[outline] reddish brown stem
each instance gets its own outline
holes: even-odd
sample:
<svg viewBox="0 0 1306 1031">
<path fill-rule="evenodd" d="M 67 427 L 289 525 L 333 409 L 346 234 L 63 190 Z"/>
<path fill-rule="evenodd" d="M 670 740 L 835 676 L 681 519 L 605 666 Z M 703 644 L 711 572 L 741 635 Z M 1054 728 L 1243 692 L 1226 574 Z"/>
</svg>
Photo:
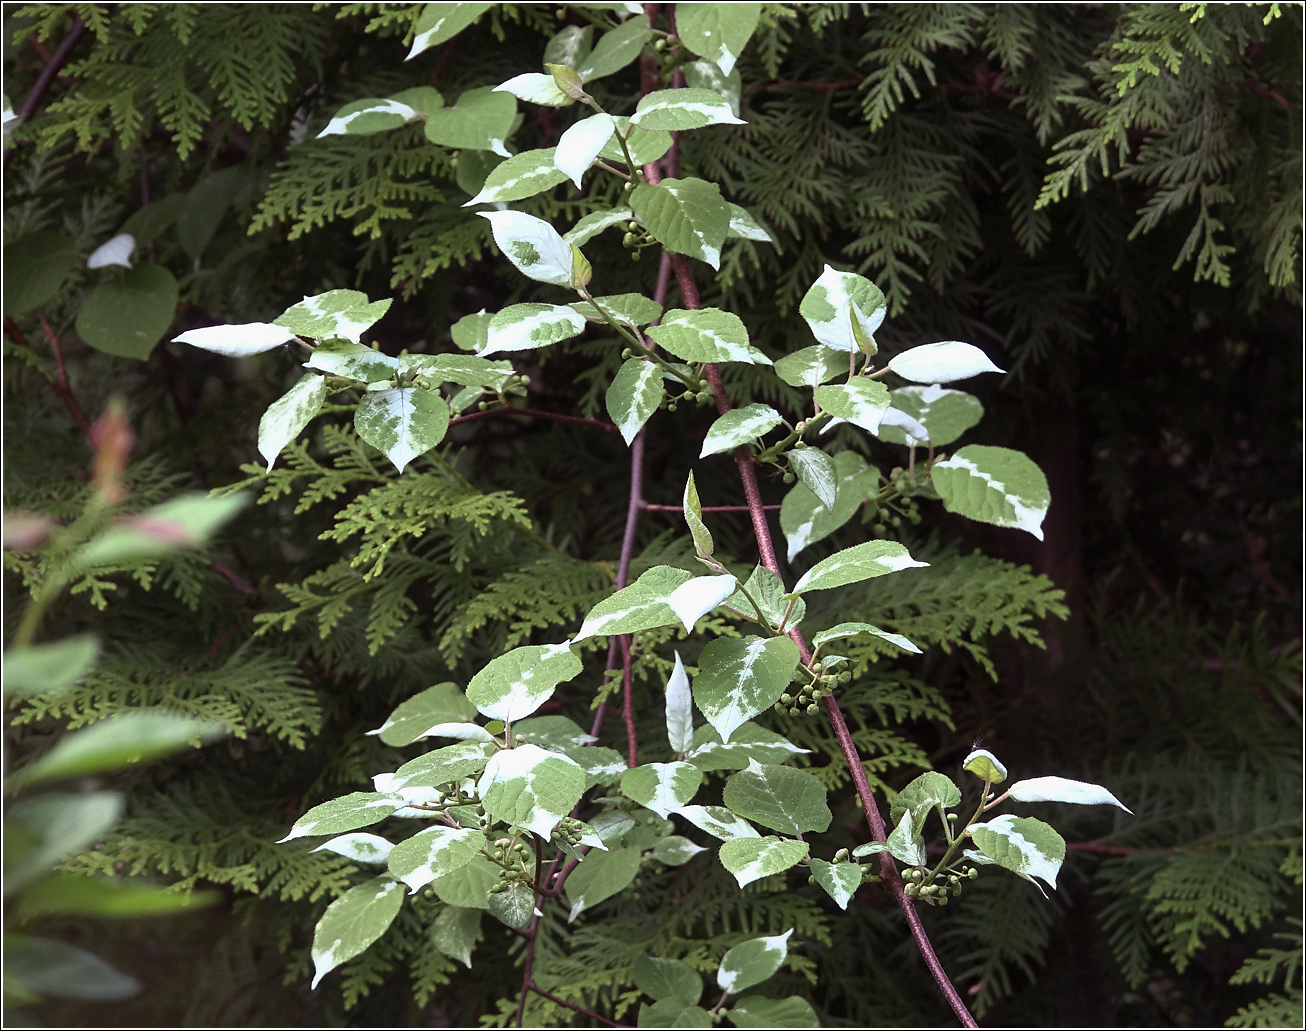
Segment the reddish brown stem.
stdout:
<svg viewBox="0 0 1306 1031">
<path fill-rule="evenodd" d="M 615 425 L 595 419 L 550 412 L 541 410 L 506 407 L 488 409 L 450 419 L 450 426 L 488 417 L 502 415 L 515 415 L 548 420 L 561 423 L 583 425 L 613 433 L 620 433 Z"/>
<path fill-rule="evenodd" d="M 82 430 L 89 434 L 91 426 L 90 422 L 81 409 L 71 389 L 62 352 L 60 340 L 43 315 L 40 320 L 54 356 L 56 367 L 56 374 L 54 378 L 46 377 L 52 389 L 62 402 Z M 24 335 L 11 317 L 5 315 L 4 320 L 5 331 L 15 343 L 29 350 L 33 350 Z"/>
<path fill-rule="evenodd" d="M 702 506 L 700 510 L 704 513 L 738 513 L 752 511 L 748 505 L 723 505 L 721 506 Z M 683 513 L 683 505 L 653 504 L 645 503 L 641 506 L 646 510 L 653 512 Z M 763 509 L 767 511 L 777 511 L 781 509 L 782 505 L 764 505 Z"/>
<path fill-rule="evenodd" d="M 935 952 L 913 903 L 906 895 L 893 858 L 887 853 L 881 853 L 882 874 L 902 912 L 920 953 L 944 997 L 963 1026 L 973 1028 L 978 1026 L 944 970 Z M 874 841 L 885 841 L 887 837 L 885 826 L 859 754 L 838 704 L 832 696 L 825 696 L 822 703 L 850 772 Z M 762 563 L 773 572 L 779 572 L 766 515 L 757 484 L 753 454 L 742 446 L 735 453 Z M 700 298 L 686 261 L 682 255 L 673 255 L 672 263 L 686 308 L 700 308 Z M 718 412 L 723 415 L 731 409 L 717 366 L 708 363 L 703 370 L 712 389 Z M 797 644 L 804 664 L 811 663 L 812 654 L 800 632 L 795 628 L 788 634 Z"/>
<path fill-rule="evenodd" d="M 624 1028 L 632 1026 L 616 1022 L 593 1011 L 566 1001 L 551 993 L 540 988 L 532 981 L 528 986 L 530 990 L 556 1004 L 591 1018 L 611 1027 L 618 1028 Z"/>
<path fill-rule="evenodd" d="M 210 560 L 206 567 L 223 577 L 234 588 L 241 593 L 248 596 L 256 593 L 256 589 L 246 582 L 236 573 L 224 564 L 216 560 Z"/>
</svg>

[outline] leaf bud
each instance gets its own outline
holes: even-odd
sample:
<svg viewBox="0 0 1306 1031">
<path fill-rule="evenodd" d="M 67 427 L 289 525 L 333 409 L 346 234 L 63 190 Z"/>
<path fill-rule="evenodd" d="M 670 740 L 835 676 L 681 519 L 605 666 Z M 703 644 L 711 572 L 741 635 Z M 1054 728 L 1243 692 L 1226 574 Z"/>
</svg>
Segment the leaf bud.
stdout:
<svg viewBox="0 0 1306 1031">
<path fill-rule="evenodd" d="M 809 876 L 807 880 L 809 885 L 815 885 L 816 881 L 814 876 Z"/>
</svg>

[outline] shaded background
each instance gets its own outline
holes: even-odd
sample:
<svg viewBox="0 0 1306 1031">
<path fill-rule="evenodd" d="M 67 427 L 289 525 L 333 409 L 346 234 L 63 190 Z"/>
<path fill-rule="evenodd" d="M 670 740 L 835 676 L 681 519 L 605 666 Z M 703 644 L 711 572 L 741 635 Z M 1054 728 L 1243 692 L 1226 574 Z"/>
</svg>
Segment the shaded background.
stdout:
<svg viewBox="0 0 1306 1031">
<path fill-rule="evenodd" d="M 1028 567 L 1063 591 L 1066 618 L 1032 618 L 1045 649 L 1010 631 L 1055 598 L 995 563 L 946 596 L 954 645 L 885 667 L 934 691 L 914 712 L 893 711 L 876 776 L 892 789 L 929 764 L 952 773 L 977 736 L 1013 769 L 1103 781 L 1136 811 L 1133 819 L 1057 810 L 1053 821 L 1072 843 L 1060 891 L 1048 901 L 1012 877 L 982 879 L 955 908 L 925 914 L 946 966 L 984 1021 L 999 1025 L 1212 1025 L 1283 984 L 1229 986 L 1229 977 L 1264 946 L 1300 955 L 1300 912 L 1301 10 L 1160 5 L 770 5 L 741 65 L 743 126 L 690 134 L 681 160 L 774 230 L 778 246 L 734 242 L 715 281 L 697 267 L 705 302 L 735 310 L 774 357 L 810 343 L 796 303 L 826 261 L 869 275 L 891 299 L 883 350 L 954 337 L 981 345 L 1009 374 L 969 383 L 988 413 L 970 440 L 1024 449 L 1045 469 L 1054 495 L 1043 542 L 924 509 L 924 523 L 900 531 L 915 554 L 942 542 Z M 460 208 L 489 165 L 426 143 L 418 125 L 374 137 L 311 139 L 342 103 L 427 82 L 447 96 L 536 68 L 547 37 L 585 16 L 546 5 L 501 5 L 452 43 L 403 64 L 413 5 L 356 4 L 316 11 L 305 5 L 5 6 L 6 91 L 18 110 L 51 68 L 6 160 L 5 506 L 67 516 L 84 485 L 90 450 L 65 397 L 94 420 L 113 394 L 126 400 L 136 434 L 136 499 L 233 482 L 252 460 L 258 416 L 297 374 L 280 352 L 239 363 L 164 342 L 141 361 L 105 356 L 80 341 L 74 322 L 99 274 L 78 267 L 40 307 L 16 311 L 8 290 L 36 232 L 63 232 L 83 258 L 145 207 L 182 201 L 136 258 L 172 270 L 182 298 L 171 328 L 272 319 L 300 296 L 342 286 L 396 299 L 373 336 L 387 352 L 447 349 L 453 322 L 533 295 L 491 251 L 485 222 Z M 510 618 L 493 618 L 452 663 L 443 639 L 455 609 L 524 560 L 509 548 L 488 549 L 460 571 L 381 580 L 410 601 L 376 648 L 367 627 L 382 589 L 360 586 L 339 557 L 355 545 L 320 541 L 341 499 L 296 512 L 297 493 L 246 513 L 211 556 L 230 574 L 199 564 L 163 568 L 150 589 L 119 576 L 101 613 L 87 591 L 66 601 L 49 632 L 93 625 L 117 645 L 102 674 L 70 708 L 29 706 L 7 734 L 15 755 L 40 749 L 65 726 L 127 704 L 169 704 L 229 720 L 237 738 L 125 778 L 130 814 L 91 865 L 222 885 L 226 905 L 170 921 L 56 928 L 107 955 L 146 985 L 131 1003 L 40 1011 L 54 1024 L 469 1026 L 515 991 L 510 942 L 490 926 L 470 974 L 434 953 L 416 916 L 316 993 L 306 991 L 307 947 L 317 915 L 351 877 L 348 863 L 270 845 L 301 810 L 329 794 L 358 789 L 395 757 L 366 737 L 400 699 L 449 675 L 461 680 L 504 645 Z M 463 466 L 484 490 L 515 490 L 553 541 L 581 559 L 613 559 L 624 520 L 629 459 L 612 435 L 537 421 L 484 419 L 459 432 Z M 792 980 L 831 1025 L 928 1024 L 948 1020 L 887 896 L 866 888 L 844 917 L 811 895 L 802 917 L 818 981 Z M 532 408 L 597 416 L 620 348 L 591 339 L 524 361 Z M 711 884 L 673 904 L 670 876 L 648 877 L 638 897 L 613 900 L 577 935 L 579 968 L 598 961 L 605 939 L 651 927 L 648 914 L 680 904 L 686 932 L 725 905 Z M 710 412 L 652 417 L 646 497 L 675 503 Z M 651 288 L 654 262 L 632 263 L 611 233 L 586 247 L 606 293 Z M 303 603 L 276 586 L 305 584 L 325 595 L 357 592 L 325 639 L 313 608 L 285 632 L 255 618 Z M 562 226 L 612 199 L 561 190 L 519 205 Z M 552 146 L 572 116 L 523 104 L 517 148 Z M 734 400 L 793 405 L 795 391 L 743 369 L 727 378 Z M 1085 178 L 1034 210 L 1056 156 L 1080 159 Z M 635 66 L 603 82 L 609 109 L 630 110 L 639 87 Z M 704 505 L 739 503 L 724 474 L 698 477 Z M 720 518 L 722 546 L 751 559 L 749 527 Z M 640 540 L 664 548 L 677 522 L 650 514 Z M 885 474 L 903 455 L 848 436 Z M 8 562 L 6 631 L 21 608 L 21 583 Z M 399 550 L 444 562 L 434 531 Z M 573 715 L 586 713 L 597 676 L 565 702 Z M 69 385 L 60 385 L 45 324 L 60 342 Z M 835 827 L 857 825 L 845 797 Z M 768 503 L 786 488 L 763 477 Z M 844 543 L 869 533 L 854 519 Z"/>
</svg>

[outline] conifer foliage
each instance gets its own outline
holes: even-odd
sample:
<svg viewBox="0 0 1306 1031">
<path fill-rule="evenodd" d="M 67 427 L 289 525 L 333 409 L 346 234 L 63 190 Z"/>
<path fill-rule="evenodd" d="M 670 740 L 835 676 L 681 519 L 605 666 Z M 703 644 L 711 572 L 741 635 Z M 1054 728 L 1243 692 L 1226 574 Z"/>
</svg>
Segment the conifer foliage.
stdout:
<svg viewBox="0 0 1306 1031">
<path fill-rule="evenodd" d="M 1248 943 L 1224 978 L 1222 1022 L 1259 1027 L 1301 1005 L 1300 925 L 1284 919 L 1300 892 L 1298 645 L 1267 642 L 1266 616 L 1221 640 L 1174 602 L 1146 619 L 1067 593 L 1011 556 L 1057 545 L 1060 487 L 1024 407 L 1072 396 L 1079 353 L 1103 334 L 1087 313 L 1096 290 L 1138 335 L 1160 317 L 1131 261 L 1163 259 L 1186 291 L 1237 290 L 1243 310 L 1294 310 L 1300 277 L 1299 7 L 1141 4 L 1118 13 L 1056 5 L 437 4 L 28 6 L 6 28 L 49 61 L 7 126 L 6 313 L 7 435 L 44 433 L 70 462 L 97 435 L 83 411 L 126 393 L 144 452 L 115 494 L 91 494 L 47 455 L 20 457 L 6 478 L 6 506 L 41 531 L 6 541 L 7 591 L 37 596 L 50 626 L 99 629 L 105 652 L 75 679 L 13 698 L 19 783 L 91 726 L 163 709 L 226 740 L 123 779 L 124 816 L 59 857 L 54 878 L 134 875 L 229 892 L 228 930 L 203 953 L 187 1019 L 214 1022 L 273 970 L 324 1020 L 420 1024 L 428 1007 L 453 1024 L 797 1027 L 974 1020 L 1004 1006 L 1009 1019 L 1048 1024 L 1054 979 L 1090 965 L 1101 1005 L 1186 1013 L 1173 997 L 1218 938 Z M 258 499 L 206 552 L 164 550 L 71 563 L 44 536 L 94 501 L 142 529 L 193 478 L 222 506 Z M 1050 636 L 1061 654 L 1077 630 L 1098 642 L 1079 691 L 1045 710 L 997 698 Z M 1086 921 L 1102 955 L 1061 957 Z M 1210 671 L 1169 658 L 1220 648 Z M 39 970 L 18 1002 L 41 1002 Z M 245 926 L 267 928 L 258 960 Z"/>
</svg>

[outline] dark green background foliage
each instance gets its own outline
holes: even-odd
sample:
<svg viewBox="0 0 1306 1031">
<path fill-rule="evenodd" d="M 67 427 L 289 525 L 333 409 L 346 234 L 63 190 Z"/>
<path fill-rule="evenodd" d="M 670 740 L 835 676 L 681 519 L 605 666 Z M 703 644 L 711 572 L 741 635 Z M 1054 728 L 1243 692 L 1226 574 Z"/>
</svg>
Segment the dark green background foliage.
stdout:
<svg viewBox="0 0 1306 1031">
<path fill-rule="evenodd" d="M 1106 783 L 1136 816 L 1060 806 L 1055 822 L 1072 844 L 1059 892 L 1049 901 L 1012 876 L 985 877 L 955 907 L 924 913 L 946 967 L 983 1020 L 1006 1025 L 1212 1024 L 1293 1021 L 1300 1011 L 1300 466 L 1301 7 L 1284 5 L 769 4 L 741 63 L 743 124 L 687 136 L 682 162 L 774 229 L 779 246 L 731 240 L 715 282 L 697 266 L 706 301 L 738 311 L 772 357 L 810 343 L 796 303 L 827 261 L 872 277 L 890 298 L 885 350 L 951 337 L 980 344 L 1010 375 L 979 381 L 986 442 L 1025 449 L 1046 471 L 1054 496 L 1043 543 L 929 510 L 923 525 L 892 531 L 933 566 L 839 595 L 838 619 L 867 619 L 931 646 L 921 658 L 857 652 L 857 679 L 839 693 L 874 781 L 892 791 L 929 766 L 952 774 L 978 735 L 1020 776 L 1055 774 Z M 342 857 L 274 843 L 298 814 L 410 756 L 366 736 L 399 701 L 439 680 L 465 680 L 503 649 L 568 633 L 609 588 L 625 515 L 628 463 L 620 438 L 585 427 L 499 417 L 470 422 L 399 478 L 351 433 L 319 428 L 280 460 L 264 492 L 208 553 L 81 583 L 44 628 L 47 638 L 94 626 L 109 645 L 107 658 L 74 694 L 18 705 L 6 736 L 15 762 L 40 754 L 60 732 L 133 705 L 161 705 L 227 723 L 228 740 L 124 777 L 129 816 L 76 869 L 127 870 L 224 888 L 226 904 L 197 916 L 95 929 L 96 945 L 147 984 L 140 999 L 111 1008 L 47 1010 L 55 1023 L 437 1026 L 511 1018 L 521 943 L 490 918 L 470 973 L 434 949 L 419 902 L 376 947 L 308 993 L 311 928 L 326 905 L 364 875 Z M 7 278 L 36 231 L 65 232 L 83 258 L 143 208 L 176 216 L 136 252 L 177 276 L 182 301 L 171 330 L 271 319 L 302 296 L 344 286 L 396 301 L 372 335 L 386 352 L 448 350 L 452 323 L 532 295 L 493 252 L 487 222 L 460 208 L 484 158 L 427 144 L 418 124 L 377 136 L 311 139 L 344 102 L 431 83 L 447 97 L 538 68 L 545 41 L 561 26 L 553 5 L 499 5 L 451 44 L 402 62 L 418 5 L 5 5 L 6 91 L 18 109 L 77 17 L 88 28 L 6 157 L 4 240 Z M 142 362 L 104 356 L 79 342 L 72 324 L 98 274 L 79 269 L 48 302 L 5 320 L 5 506 L 65 518 L 88 490 L 89 445 L 48 381 L 56 371 L 41 317 L 62 340 L 72 392 L 92 419 L 121 395 L 137 435 L 131 507 L 257 475 L 257 418 L 300 371 L 282 350 L 240 363 L 166 342 Z M 611 1013 L 639 953 L 667 949 L 706 969 L 740 937 L 794 928 L 804 962 L 777 975 L 776 991 L 804 993 L 828 1025 L 931 1024 L 949 1020 L 886 892 L 870 885 L 842 915 L 815 889 L 776 877 L 739 893 L 719 865 L 645 870 L 640 886 L 589 911 L 565 937 L 556 905 L 542 926 L 535 977 Z M 531 408 L 597 416 L 621 346 L 589 337 L 524 361 Z M 710 417 L 706 409 L 650 421 L 647 500 L 675 504 Z M 866 834 L 827 728 L 772 715 L 835 791 L 831 837 L 850 847 Z M 650 287 L 656 263 L 633 264 L 611 233 L 586 247 L 606 293 Z M 692 555 L 680 519 L 648 513 L 634 572 Z M 669 648 L 638 654 L 636 685 L 648 741 L 657 737 Z M 518 206 L 564 226 L 613 200 L 603 184 L 585 197 L 565 186 Z M 515 148 L 553 146 L 571 115 L 523 104 Z M 786 406 L 795 393 L 770 374 L 736 365 L 731 398 Z M 588 724 L 603 656 L 591 651 L 585 672 L 549 708 Z M 6 633 L 39 566 L 31 552 L 6 551 Z M 695 463 L 704 505 L 739 503 L 726 456 Z M 756 554 L 745 518 L 714 518 L 721 550 L 750 563 Z M 640 89 L 637 65 L 603 83 L 605 105 L 628 111 Z M 857 519 L 809 558 L 869 536 Z M 879 444 L 866 457 L 886 475 L 902 453 Z M 618 720 L 608 721 L 602 743 L 624 748 Z M 763 478 L 768 503 L 785 488 Z"/>
</svg>

